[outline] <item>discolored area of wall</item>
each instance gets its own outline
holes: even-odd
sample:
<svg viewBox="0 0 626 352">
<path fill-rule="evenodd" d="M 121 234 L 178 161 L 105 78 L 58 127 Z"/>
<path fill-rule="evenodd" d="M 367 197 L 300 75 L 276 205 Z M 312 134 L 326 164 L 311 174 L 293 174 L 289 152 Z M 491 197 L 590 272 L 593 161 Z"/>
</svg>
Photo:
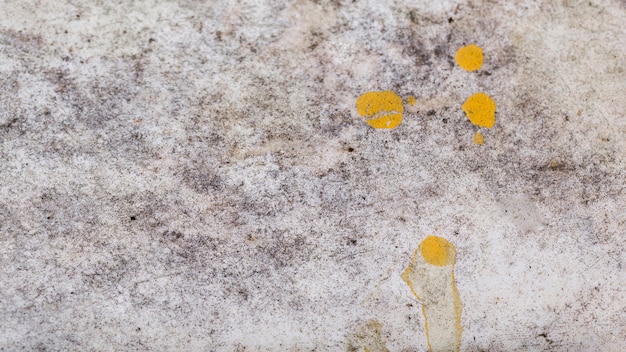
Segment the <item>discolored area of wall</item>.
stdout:
<svg viewBox="0 0 626 352">
<path fill-rule="evenodd" d="M 424 351 L 428 349 L 421 304 L 401 277 L 418 245 L 429 235 L 444 237 L 456 247 L 454 278 L 463 305 L 461 351 L 626 351 L 626 191 L 626 6 L 624 1 L 300 1 L 24 1 L 0 2 L 0 234 L 0 350 L 150 350 L 295 351 L 357 350 L 361 347 L 393 351 Z M 405 101 L 401 125 L 392 129 L 373 129 L 357 112 L 356 99 L 370 91 L 392 91 Z M 487 129 L 472 125 L 461 108 L 466 98 L 483 91 L 497 103 L 495 126 Z M 480 70 L 468 72 L 455 63 L 455 51 L 468 44 L 479 44 L 485 56 Z M 484 145 L 474 143 L 477 131 L 484 137 Z"/>
</svg>

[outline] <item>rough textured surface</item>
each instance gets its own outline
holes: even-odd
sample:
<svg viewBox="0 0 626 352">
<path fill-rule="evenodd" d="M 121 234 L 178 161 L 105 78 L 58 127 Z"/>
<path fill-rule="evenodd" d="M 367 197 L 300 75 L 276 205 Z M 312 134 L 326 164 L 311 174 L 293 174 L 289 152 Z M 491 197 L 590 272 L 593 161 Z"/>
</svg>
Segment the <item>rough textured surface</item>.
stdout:
<svg viewBox="0 0 626 352">
<path fill-rule="evenodd" d="M 421 308 L 400 276 L 420 241 L 430 234 L 444 237 L 457 246 L 456 280 L 463 304 L 463 351 L 626 351 L 626 194 L 626 3 L 622 1 L 393 1 L 141 1 L 68 1 L 3 0 L 0 9 L 0 350 L 127 350 L 320 351 L 349 349 L 368 321 L 376 321 L 376 338 L 393 351 L 423 351 L 427 348 Z M 392 90 L 402 97 L 416 96 L 416 104 L 406 107 L 402 124 L 391 131 L 375 130 L 363 122 L 354 108 L 357 96 L 371 90 Z M 485 91 L 497 102 L 497 120 L 480 147 L 471 142 L 477 129 L 466 119 L 460 106 L 470 94 Z M 480 70 L 468 73 L 454 64 L 455 50 L 468 43 L 481 45 L 486 60 Z"/>
</svg>

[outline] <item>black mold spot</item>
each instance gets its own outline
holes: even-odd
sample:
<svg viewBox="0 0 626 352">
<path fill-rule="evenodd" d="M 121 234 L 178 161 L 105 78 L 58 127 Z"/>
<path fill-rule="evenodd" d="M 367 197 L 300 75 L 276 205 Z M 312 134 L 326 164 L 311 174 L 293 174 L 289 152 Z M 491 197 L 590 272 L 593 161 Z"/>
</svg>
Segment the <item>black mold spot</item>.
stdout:
<svg viewBox="0 0 626 352">
<path fill-rule="evenodd" d="M 411 9 L 407 14 L 408 17 L 412 24 L 419 24 L 420 20 L 420 15 L 418 10 L 414 9 Z"/>
<path fill-rule="evenodd" d="M 255 248 L 255 257 L 259 258 L 258 262 L 261 267 L 259 269 L 266 266 L 273 268 L 272 270 L 290 267 L 294 267 L 303 263 L 308 260 L 311 254 L 313 246 L 309 243 L 303 235 L 293 235 L 283 231 L 275 231 L 263 234 L 259 234 L 261 241 L 266 243 Z M 267 235 L 271 235 L 268 239 Z"/>
<path fill-rule="evenodd" d="M 115 254 L 105 260 L 100 260 L 93 264 L 82 273 L 83 281 L 89 286 L 93 288 L 101 288 L 114 286 L 126 279 L 127 275 L 136 272 L 138 265 L 136 261 L 128 259 L 118 248 L 109 248 L 110 252 L 117 254 Z"/>
<path fill-rule="evenodd" d="M 183 182 L 189 186 L 192 189 L 201 194 L 208 194 L 214 192 L 221 191 L 224 187 L 222 178 L 217 173 L 216 167 L 210 167 L 207 165 L 202 164 L 198 165 L 194 165 L 190 168 L 185 169 L 183 173 Z"/>
<path fill-rule="evenodd" d="M 0 125 L 0 127 L 6 128 L 10 128 L 15 125 L 16 122 L 18 122 L 18 118 L 12 118 L 4 124 L 2 125 Z"/>
<path fill-rule="evenodd" d="M 419 65 L 423 65 L 428 64 L 430 59 L 432 55 L 432 51 L 428 50 L 425 45 L 422 38 L 419 32 L 408 29 L 402 29 L 397 32 L 396 37 L 398 42 L 403 48 L 403 54 L 414 58 L 415 64 Z"/>
<path fill-rule="evenodd" d="M 323 133 L 329 136 L 338 136 L 343 129 L 354 124 L 350 111 L 346 109 L 333 109 L 329 110 L 323 109 L 320 114 L 324 117 L 320 127 Z"/>
<path fill-rule="evenodd" d="M 180 239 L 184 237 L 184 234 L 180 232 L 176 231 L 167 231 L 162 235 L 165 237 L 169 237 L 175 239 Z"/>
<path fill-rule="evenodd" d="M 550 345 L 554 343 L 555 342 L 551 339 L 549 339 L 547 334 L 546 333 L 542 333 L 537 336 L 539 337 L 543 337 L 548 344 Z"/>
</svg>

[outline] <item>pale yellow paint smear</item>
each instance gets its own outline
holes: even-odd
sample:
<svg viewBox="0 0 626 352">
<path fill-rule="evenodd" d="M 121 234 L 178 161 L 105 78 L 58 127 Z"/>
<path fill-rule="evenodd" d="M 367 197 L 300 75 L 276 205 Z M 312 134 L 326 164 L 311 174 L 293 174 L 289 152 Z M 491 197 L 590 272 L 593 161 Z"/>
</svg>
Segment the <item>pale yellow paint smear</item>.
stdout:
<svg viewBox="0 0 626 352">
<path fill-rule="evenodd" d="M 392 129 L 401 124 L 404 109 L 402 100 L 398 95 L 391 91 L 375 91 L 365 93 L 358 98 L 356 102 L 357 110 L 360 116 L 364 117 L 367 123 L 371 126 L 378 129 Z"/>
<path fill-rule="evenodd" d="M 415 105 L 416 102 L 416 98 L 413 96 L 408 96 L 406 99 L 408 105 L 412 106 Z"/>
<path fill-rule="evenodd" d="M 462 304 L 459 293 L 455 285 L 454 272 L 454 265 L 456 261 L 456 249 L 453 244 L 440 237 L 428 236 L 415 251 L 409 266 L 402 274 L 402 278 L 409 286 L 413 294 L 422 304 L 422 311 L 424 315 L 426 332 L 429 350 L 434 352 L 445 351 L 459 351 L 460 347 L 462 331 L 461 320 Z"/>
<path fill-rule="evenodd" d="M 482 133 L 480 132 L 476 132 L 473 137 L 473 140 L 475 144 L 479 145 L 483 145 L 484 143 L 484 137 Z"/>
<path fill-rule="evenodd" d="M 386 340 L 383 333 L 383 325 L 376 320 L 371 319 L 357 327 L 354 332 L 347 336 L 346 347 L 346 352 L 390 352 L 386 345 Z"/>
<path fill-rule="evenodd" d="M 484 61 L 484 57 L 482 49 L 478 46 L 474 44 L 470 44 L 459 49 L 455 55 L 455 59 L 458 65 L 462 68 L 468 71 L 474 71 L 480 69 Z"/>
<path fill-rule="evenodd" d="M 483 92 L 479 92 L 472 95 L 466 100 L 462 106 L 462 108 L 469 120 L 476 126 L 490 128 L 494 126 L 495 122 L 496 103 L 493 99 Z"/>
</svg>

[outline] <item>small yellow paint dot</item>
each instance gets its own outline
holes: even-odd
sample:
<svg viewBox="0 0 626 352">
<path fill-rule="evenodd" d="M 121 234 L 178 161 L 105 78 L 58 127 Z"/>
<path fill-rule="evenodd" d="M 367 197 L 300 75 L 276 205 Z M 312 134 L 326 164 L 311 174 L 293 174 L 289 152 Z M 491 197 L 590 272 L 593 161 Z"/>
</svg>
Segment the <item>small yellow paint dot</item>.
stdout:
<svg viewBox="0 0 626 352">
<path fill-rule="evenodd" d="M 474 44 L 470 44 L 459 49 L 456 54 L 455 58 L 458 65 L 462 68 L 468 71 L 474 71 L 480 69 L 484 61 L 484 57 L 482 49 L 478 46 Z"/>
<path fill-rule="evenodd" d="M 364 93 L 356 100 L 356 105 L 359 115 L 365 118 L 367 123 L 371 126 L 378 129 L 392 129 L 401 124 L 402 120 L 403 108 L 404 110 L 402 99 L 398 95 L 391 91 L 376 91 Z"/>
<path fill-rule="evenodd" d="M 455 262 L 456 251 L 454 245 L 443 238 L 435 236 L 429 236 L 420 245 L 422 258 L 428 263 L 437 266 L 444 266 Z"/>
<path fill-rule="evenodd" d="M 475 144 L 479 145 L 483 145 L 484 143 L 484 137 L 482 133 L 480 132 L 476 132 L 474 135 L 473 140 Z"/>
<path fill-rule="evenodd" d="M 490 128 L 494 126 L 495 122 L 495 118 L 496 104 L 494 100 L 490 98 L 487 94 L 480 92 L 469 97 L 462 106 L 462 108 L 469 120 L 476 126 Z"/>
<path fill-rule="evenodd" d="M 415 105 L 416 101 L 416 98 L 413 96 L 408 96 L 406 100 L 408 105 L 412 106 Z"/>
</svg>

